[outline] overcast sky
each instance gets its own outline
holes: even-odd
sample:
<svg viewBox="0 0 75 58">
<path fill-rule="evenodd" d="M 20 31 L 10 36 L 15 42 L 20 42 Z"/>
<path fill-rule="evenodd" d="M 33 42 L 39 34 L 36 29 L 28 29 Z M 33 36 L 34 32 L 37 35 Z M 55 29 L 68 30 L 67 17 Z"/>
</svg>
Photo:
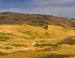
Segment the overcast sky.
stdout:
<svg viewBox="0 0 75 58">
<path fill-rule="evenodd" d="M 58 16 L 71 17 L 75 18 L 75 0 L 0 0 L 0 12 L 6 11 L 15 12 L 29 13 L 38 14 L 42 14 L 51 15 Z"/>
</svg>

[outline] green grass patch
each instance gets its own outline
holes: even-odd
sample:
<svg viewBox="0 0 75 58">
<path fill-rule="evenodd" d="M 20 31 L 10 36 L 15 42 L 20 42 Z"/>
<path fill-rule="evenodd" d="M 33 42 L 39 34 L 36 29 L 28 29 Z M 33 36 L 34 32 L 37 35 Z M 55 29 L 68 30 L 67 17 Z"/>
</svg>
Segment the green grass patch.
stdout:
<svg viewBox="0 0 75 58">
<path fill-rule="evenodd" d="M 8 33 L 1 33 L 0 31 L 0 41 L 6 41 L 6 40 L 11 38 L 12 34 Z"/>
<path fill-rule="evenodd" d="M 25 35 L 21 37 L 23 38 L 30 39 L 33 39 L 37 37 L 37 34 L 35 32 L 29 31 L 25 31 L 27 32 L 20 32 L 24 34 Z"/>
</svg>

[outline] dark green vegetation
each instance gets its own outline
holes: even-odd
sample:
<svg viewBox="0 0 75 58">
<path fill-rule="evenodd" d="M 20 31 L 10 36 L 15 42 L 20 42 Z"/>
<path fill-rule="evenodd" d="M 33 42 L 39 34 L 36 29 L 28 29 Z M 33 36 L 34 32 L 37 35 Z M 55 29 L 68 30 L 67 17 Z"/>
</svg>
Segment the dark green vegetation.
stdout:
<svg viewBox="0 0 75 58">
<path fill-rule="evenodd" d="M 71 19 L 71 20 L 67 18 L 56 17 L 48 15 L 32 14 L 23 14 L 19 13 L 7 12 L 2 12 L 4 13 L 0 13 L 0 24 L 21 24 L 26 23 L 30 25 L 37 26 L 41 26 L 45 28 L 47 28 L 47 25 L 51 24 L 52 25 L 56 25 L 61 26 L 67 28 L 71 27 L 75 27 L 75 20 Z"/>
<path fill-rule="evenodd" d="M 13 35 L 9 33 L 1 33 L 0 31 L 0 41 L 5 41 L 11 38 L 12 38 Z"/>
<path fill-rule="evenodd" d="M 63 41 L 59 42 L 59 44 L 63 44 L 74 45 L 75 43 L 75 36 L 70 36 L 72 37 L 65 38 Z"/>
</svg>

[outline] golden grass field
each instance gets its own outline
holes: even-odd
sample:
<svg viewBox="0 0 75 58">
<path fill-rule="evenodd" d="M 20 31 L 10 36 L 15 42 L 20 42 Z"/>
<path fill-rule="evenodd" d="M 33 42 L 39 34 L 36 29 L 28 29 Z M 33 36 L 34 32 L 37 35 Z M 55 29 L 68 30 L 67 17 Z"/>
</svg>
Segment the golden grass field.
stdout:
<svg viewBox="0 0 75 58">
<path fill-rule="evenodd" d="M 5 12 L 7 13 L 0 13 L 0 58 L 75 58 L 75 23 L 74 25 L 75 21 L 75 20 L 66 18 L 54 17 L 54 16 L 38 15 L 40 14 L 36 15 L 32 14 L 32 15 L 27 14 L 13 13 Z"/>
</svg>

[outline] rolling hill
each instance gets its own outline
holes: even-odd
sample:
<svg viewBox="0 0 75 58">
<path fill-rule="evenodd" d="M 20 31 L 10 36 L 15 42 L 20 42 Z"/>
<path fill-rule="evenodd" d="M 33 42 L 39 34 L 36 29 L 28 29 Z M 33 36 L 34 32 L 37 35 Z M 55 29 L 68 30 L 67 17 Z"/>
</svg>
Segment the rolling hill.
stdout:
<svg viewBox="0 0 75 58">
<path fill-rule="evenodd" d="M 0 57 L 3 58 L 7 57 L 8 58 L 12 57 L 13 58 L 18 58 L 18 55 L 21 58 L 34 58 L 34 54 L 35 56 L 35 58 L 46 58 L 53 57 L 55 58 L 60 57 L 64 58 L 70 55 L 72 56 L 73 54 L 75 57 L 75 51 L 74 53 L 75 47 L 75 20 L 70 18 L 58 17 L 50 15 L 33 14 L 31 14 L 17 13 L 11 12 L 4 12 L 0 13 Z M 22 56 L 24 57 L 21 57 Z"/>
</svg>

